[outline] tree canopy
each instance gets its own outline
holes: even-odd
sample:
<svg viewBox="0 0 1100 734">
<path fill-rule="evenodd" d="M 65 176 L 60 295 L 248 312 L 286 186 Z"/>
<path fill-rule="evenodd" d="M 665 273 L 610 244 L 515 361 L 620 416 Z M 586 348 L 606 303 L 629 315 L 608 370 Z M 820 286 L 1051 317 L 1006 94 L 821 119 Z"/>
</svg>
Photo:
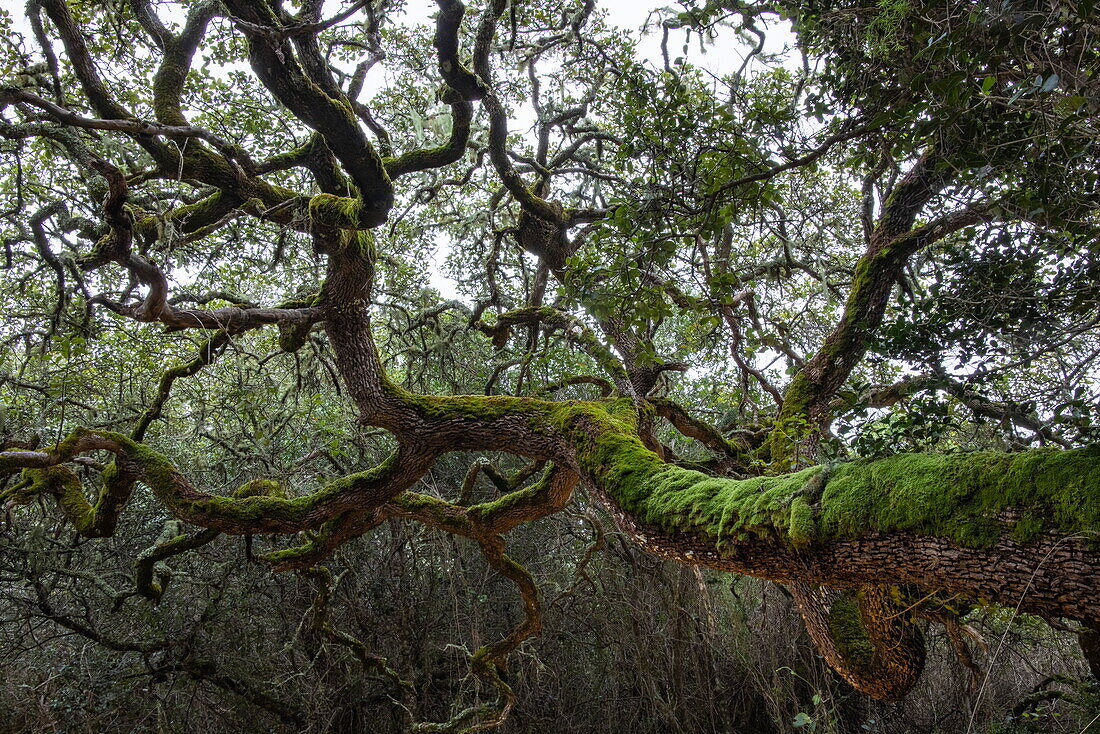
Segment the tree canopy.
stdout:
<svg viewBox="0 0 1100 734">
<path fill-rule="evenodd" d="M 390 1 L 29 1 L 24 20 L 1 14 L 0 163 L 3 244 L 0 493 L 11 538 L 57 517 L 75 553 L 94 553 L 77 539 L 128 536 L 138 545 L 132 577 L 111 592 L 116 610 L 169 598 L 173 564 L 224 535 L 246 537 L 248 558 L 311 579 L 315 628 L 398 688 L 413 689 L 400 668 L 328 622 L 332 555 L 396 520 L 467 539 L 519 596 L 521 612 L 511 630 L 468 653 L 469 672 L 495 695 L 468 706 L 457 695 L 448 721 L 412 723 L 422 731 L 480 730 L 501 725 L 516 702 L 507 658 L 540 630 L 543 606 L 536 575 L 505 551 L 513 533 L 540 519 L 598 505 L 640 548 L 681 563 L 785 583 L 821 655 L 855 688 L 883 701 L 904 698 L 924 669 L 923 618 L 957 629 L 959 609 L 990 602 L 1037 615 L 1078 634 L 1093 671 L 1100 674 L 1100 173 L 1100 26 L 1091 2 L 709 1 L 655 9 L 647 22 L 660 56 L 648 60 L 593 0 L 438 2 L 431 9 Z M 283 702 L 191 662 L 191 670 L 278 714 Z M 49 619 L 87 637 L 92 627 L 50 606 Z M 47 552 L 25 543 L 21 559 Z"/>
</svg>

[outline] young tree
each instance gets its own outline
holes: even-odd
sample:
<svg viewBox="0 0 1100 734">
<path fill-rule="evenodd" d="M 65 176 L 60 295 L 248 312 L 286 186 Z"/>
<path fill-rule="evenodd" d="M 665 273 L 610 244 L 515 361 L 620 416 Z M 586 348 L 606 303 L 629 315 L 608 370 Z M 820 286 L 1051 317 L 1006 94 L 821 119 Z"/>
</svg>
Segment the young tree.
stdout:
<svg viewBox="0 0 1100 734">
<path fill-rule="evenodd" d="M 704 3 L 656 18 L 665 39 L 663 68 L 640 62 L 590 3 L 437 2 L 433 29 L 397 25 L 399 7 L 389 2 L 97 3 L 31 0 L 26 17 L 33 43 L 8 42 L 0 99 L 5 150 L 5 393 L 11 426 L 57 439 L 11 435 L 0 458 L 8 508 L 48 496 L 81 536 L 110 537 L 139 486 L 196 532 L 165 536 L 137 562 L 136 591 L 157 601 L 167 585 L 156 564 L 224 534 L 286 537 L 263 560 L 327 580 L 317 565 L 342 545 L 397 517 L 471 539 L 522 597 L 524 617 L 510 634 L 473 652 L 470 669 L 499 692 L 495 705 L 466 709 L 438 728 L 485 728 L 503 721 L 515 699 L 503 671 L 508 654 L 540 629 L 539 591 L 530 573 L 504 551 L 509 531 L 565 509 L 578 488 L 597 500 L 641 547 L 670 559 L 787 583 L 823 656 L 857 688 L 884 701 L 905 696 L 924 666 L 918 614 L 951 622 L 945 597 L 989 601 L 1075 624 L 1095 671 L 1100 614 L 1100 452 L 1095 445 L 1097 342 L 1097 24 L 1087 3 L 972 4 Z M 263 414 L 301 418 L 212 376 L 201 393 L 176 394 L 227 355 L 281 381 L 280 353 L 338 385 L 345 405 L 324 404 L 329 421 L 353 408 L 340 440 L 381 428 L 392 451 L 381 463 L 317 481 L 284 482 L 274 462 L 224 492 L 168 458 L 174 443 L 241 425 L 227 443 L 263 445 Z M 444 455 L 499 451 L 533 462 L 511 478 L 477 459 L 464 487 L 442 497 L 418 484 Z M 721 34 L 747 39 L 743 65 L 716 78 L 688 62 L 688 45 Z M 432 243 L 447 243 L 467 300 L 445 300 L 420 282 Z M 767 28 L 790 22 L 803 68 L 767 64 Z M 499 498 L 473 504 L 469 491 L 482 471 L 502 490 Z M 172 356 L 180 357 L 147 391 L 140 376 Z M 865 408 L 881 411 L 857 436 L 848 421 Z M 312 461 L 324 453 L 303 430 L 297 446 Z M 686 57 L 669 58 L 668 39 L 683 32 Z M 181 357 L 179 334 L 201 335 L 195 352 Z M 206 401 L 253 418 L 218 419 Z M 126 359 L 133 374 L 94 374 Z M 475 375 L 485 394 L 462 395 Z M 35 413 L 31 394 L 53 401 Z"/>
</svg>

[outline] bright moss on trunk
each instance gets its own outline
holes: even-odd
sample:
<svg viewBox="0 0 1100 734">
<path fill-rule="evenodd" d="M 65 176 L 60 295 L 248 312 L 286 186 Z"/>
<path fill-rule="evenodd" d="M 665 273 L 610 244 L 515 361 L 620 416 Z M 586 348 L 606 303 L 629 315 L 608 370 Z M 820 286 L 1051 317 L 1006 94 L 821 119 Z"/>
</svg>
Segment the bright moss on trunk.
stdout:
<svg viewBox="0 0 1100 734">
<path fill-rule="evenodd" d="M 838 654 L 852 667 L 864 670 L 872 670 L 874 658 L 874 646 L 864 626 L 858 603 L 858 595 L 840 595 L 828 610 L 826 619 L 830 638 L 833 642 Z"/>
<path fill-rule="evenodd" d="M 1068 534 L 1081 532 L 1095 534 L 1100 530 L 1100 445 L 1067 451 L 1036 450 L 1010 454 L 990 452 L 945 455 L 907 454 L 881 459 L 859 461 L 837 467 L 822 496 L 821 529 L 827 536 L 852 537 L 865 533 L 868 528 L 948 537 L 965 546 L 982 547 L 993 543 L 1008 527 L 1017 541 L 1028 541 L 1045 528 Z"/>
<path fill-rule="evenodd" d="M 919 535 L 945 537 L 965 547 L 987 547 L 1008 531 L 1020 543 L 1034 538 L 1044 528 L 1067 534 L 1100 532 L 1100 445 L 1068 451 L 1036 450 L 1017 453 L 908 454 L 841 464 L 829 473 L 823 487 L 813 480 L 824 469 L 815 466 L 792 474 L 736 480 L 721 478 L 667 464 L 641 444 L 630 424 L 594 409 L 584 413 L 575 411 L 562 423 L 577 449 L 577 464 L 628 513 L 644 524 L 666 533 L 689 533 L 714 541 L 718 547 L 752 537 L 785 538 L 799 548 L 818 540 L 857 538 L 871 533 L 906 531 Z"/>
</svg>

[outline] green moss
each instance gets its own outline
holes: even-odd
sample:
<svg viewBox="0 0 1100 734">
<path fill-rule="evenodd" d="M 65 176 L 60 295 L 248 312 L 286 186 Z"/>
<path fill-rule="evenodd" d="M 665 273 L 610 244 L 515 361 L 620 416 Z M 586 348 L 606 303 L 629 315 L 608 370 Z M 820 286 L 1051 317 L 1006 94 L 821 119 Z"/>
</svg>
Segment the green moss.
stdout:
<svg viewBox="0 0 1100 734">
<path fill-rule="evenodd" d="M 55 497 L 59 507 L 67 518 L 79 531 L 91 525 L 94 513 L 92 507 L 83 494 L 81 481 L 77 475 L 66 467 L 58 465 L 40 469 L 27 469 L 23 472 L 22 481 L 5 494 L 4 499 L 19 504 L 27 504 L 42 495 L 50 495 Z"/>
<path fill-rule="evenodd" d="M 858 595 L 844 594 L 836 599 L 829 608 L 826 620 L 830 638 L 837 652 L 846 663 L 853 668 L 863 670 L 873 670 L 875 653 L 874 646 L 864 626 L 859 608 Z"/>
<path fill-rule="evenodd" d="M 256 480 L 237 490 L 245 496 L 227 497 L 204 495 L 193 490 L 168 459 L 154 450 L 119 433 L 96 431 L 94 433 L 121 445 L 124 455 L 139 466 L 142 482 L 177 515 L 200 525 L 210 521 L 229 530 L 255 532 L 284 530 L 289 526 L 309 525 L 312 516 L 323 517 L 323 506 L 344 501 L 349 496 L 366 494 L 389 481 L 395 468 L 395 455 L 391 456 L 374 468 L 338 479 L 308 496 L 290 499 L 284 498 L 282 486 L 271 480 Z M 54 472 L 43 477 L 41 489 L 57 496 L 62 509 L 78 529 L 109 522 L 112 527 L 125 498 L 113 495 L 97 503 L 95 510 L 100 510 L 108 499 L 111 503 L 111 512 L 93 512 L 88 520 L 89 505 L 74 474 L 75 482 L 57 473 L 69 471 L 61 466 L 32 472 Z M 80 428 L 55 449 L 63 455 L 71 454 L 74 440 L 90 432 Z"/>
<path fill-rule="evenodd" d="M 420 395 L 402 392 L 402 400 L 410 407 L 415 408 L 423 419 L 430 422 L 460 420 L 481 421 L 490 421 L 509 416 L 520 416 L 537 420 L 545 415 L 545 406 L 552 405 L 546 402 L 528 398 L 505 396 L 486 396 L 476 395 L 442 396 Z"/>
<path fill-rule="evenodd" d="M 17 456 L 6 456 L 0 453 L 0 476 L 6 476 L 23 471 L 24 467 L 24 461 Z"/>
<path fill-rule="evenodd" d="M 234 497 L 240 498 L 262 496 L 267 496 L 281 498 L 286 498 L 286 490 L 280 482 L 270 479 L 254 479 L 240 486 L 233 494 Z"/>
<path fill-rule="evenodd" d="M 432 525 L 445 529 L 456 534 L 472 537 L 474 533 L 474 527 L 466 513 L 465 509 L 431 496 L 413 492 L 404 492 L 390 500 L 389 505 L 401 511 L 419 515 L 432 515 Z"/>
<path fill-rule="evenodd" d="M 642 523 L 667 533 L 689 533 L 713 543 L 718 549 L 754 537 L 784 541 L 799 549 L 830 539 L 863 537 L 872 532 L 903 532 L 948 538 L 964 546 L 985 547 L 1006 534 L 1019 543 L 1032 541 L 1045 531 L 1097 535 L 1100 530 L 1100 446 L 1064 451 L 1038 450 L 1014 454 L 978 453 L 951 455 L 914 454 L 853 462 L 832 468 L 813 467 L 785 475 L 737 480 L 716 477 L 665 463 L 638 438 L 638 413 L 626 398 L 599 402 L 553 402 L 503 396 L 414 396 L 395 388 L 404 403 L 428 422 L 463 421 L 483 423 L 506 418 L 524 419 L 531 428 L 559 438 L 573 447 L 576 468 L 613 498 L 622 509 Z M 127 457 L 141 468 L 142 481 L 181 518 L 238 531 L 258 532 L 302 527 L 386 485 L 394 470 L 394 456 L 376 468 L 343 477 L 307 497 L 286 499 L 275 481 L 259 480 L 243 486 L 237 497 L 211 497 L 192 490 L 164 456 L 117 433 L 95 432 L 121 445 Z M 100 501 L 91 509 L 74 474 L 33 472 L 7 496 L 24 499 L 46 491 L 57 497 L 64 512 L 82 527 L 96 526 L 120 512 L 128 483 L 108 473 Z M 472 516 L 494 517 L 528 501 L 540 490 L 539 485 L 469 509 Z M 84 432 L 76 431 L 53 450 L 68 458 Z M 455 522 L 444 504 L 426 509 L 441 512 L 439 523 Z"/>
<path fill-rule="evenodd" d="M 180 91 L 189 67 L 189 63 L 175 54 L 166 54 L 159 70 L 154 79 L 153 87 L 154 97 L 152 104 L 157 121 L 167 125 L 188 125 L 187 121 L 180 111 Z"/>
<path fill-rule="evenodd" d="M 299 535 L 305 538 L 305 542 L 297 546 L 267 553 L 259 557 L 279 570 L 295 567 L 311 567 L 324 555 L 331 537 L 340 531 L 348 521 L 347 515 L 341 515 L 322 524 L 316 533 L 303 533 Z"/>
<path fill-rule="evenodd" d="M 579 404 L 554 412 L 559 424 L 578 447 L 577 459 L 583 470 L 611 495 L 622 508 L 641 522 L 666 532 L 691 532 L 713 540 L 720 549 L 724 544 L 757 536 L 788 535 L 791 514 L 790 503 L 821 467 L 814 467 L 790 475 L 736 480 L 714 477 L 692 470 L 667 464 L 642 445 L 636 434 L 636 414 L 613 414 L 594 404 Z"/>
<path fill-rule="evenodd" d="M 814 386 L 803 372 L 799 372 L 792 381 L 784 394 L 782 408 L 765 443 L 770 468 L 774 474 L 789 471 L 797 465 L 799 458 L 799 445 L 806 437 L 808 430 L 806 415 L 814 394 Z"/>
<path fill-rule="evenodd" d="M 545 502 L 556 474 L 556 468 L 551 464 L 545 468 L 537 481 L 528 486 L 507 493 L 497 499 L 470 506 L 467 511 L 469 517 L 476 523 L 484 525 L 490 525 L 501 517 L 515 513 L 521 514 L 532 506 Z"/>
<path fill-rule="evenodd" d="M 1065 534 L 1100 532 L 1100 445 L 1067 451 L 1039 450 L 1010 454 L 986 452 L 952 455 L 912 454 L 855 462 L 838 467 L 823 494 L 821 524 L 825 533 L 842 537 L 862 536 L 868 528 L 911 531 L 917 534 L 949 537 L 964 546 L 985 547 L 1000 537 L 1007 522 L 1014 538 L 1022 542 L 1033 538 L 1043 529 L 1053 529 Z M 1023 512 L 1014 523 L 1006 511 L 1012 508 Z"/>
<path fill-rule="evenodd" d="M 1017 542 L 1024 544 L 1028 543 L 1035 539 L 1041 532 L 1044 524 L 1042 518 L 1034 512 L 1027 512 L 1015 523 L 1010 536 Z"/>
<path fill-rule="evenodd" d="M 788 534 L 791 544 L 797 548 L 804 548 L 810 545 L 816 536 L 817 532 L 813 508 L 804 497 L 798 496 L 791 501 L 788 525 Z"/>
<path fill-rule="evenodd" d="M 549 472 L 540 481 L 530 486 L 510 492 L 497 499 L 470 506 L 467 511 L 476 522 L 484 522 L 491 518 L 521 507 L 531 501 L 538 498 L 545 485 Z"/>
<path fill-rule="evenodd" d="M 812 481 L 823 469 L 814 467 L 790 474 L 741 480 L 719 478 L 667 464 L 642 445 L 627 414 L 615 415 L 600 404 L 582 403 L 556 409 L 552 417 L 577 450 L 577 465 L 627 512 L 643 523 L 668 533 L 689 533 L 714 541 L 717 547 L 752 537 L 784 538 L 797 547 L 829 538 L 857 538 L 875 531 L 905 531 L 920 535 L 944 537 L 967 547 L 986 547 L 1007 532 L 1020 542 L 1035 538 L 1041 529 L 1100 536 L 1100 446 L 1065 451 L 1039 450 L 1014 454 L 976 453 L 953 455 L 914 454 L 842 464 L 827 474 L 822 488 Z"/>
<path fill-rule="evenodd" d="M 169 223 L 187 232 L 192 232 L 215 222 L 235 205 L 239 202 L 238 198 L 220 190 L 193 203 L 179 206 L 164 215 L 153 215 L 135 218 L 134 226 L 135 234 L 146 235 L 161 234 L 165 224 Z"/>
<path fill-rule="evenodd" d="M 133 480 L 119 471 L 116 463 L 112 462 L 102 472 L 102 484 L 94 506 L 85 496 L 83 483 L 79 476 L 62 464 L 39 469 L 23 469 L 22 480 L 0 495 L 0 504 L 9 501 L 19 504 L 27 504 L 42 495 L 52 496 L 65 517 L 77 532 L 86 537 L 107 537 L 113 533 L 121 511 L 132 491 Z M 75 441 L 88 432 L 84 429 L 78 429 L 50 451 L 66 458 L 75 452 Z"/>
<path fill-rule="evenodd" d="M 320 193 L 309 199 L 308 206 L 310 221 L 315 224 L 337 228 L 356 228 L 360 226 L 365 213 L 361 198 L 341 197 L 326 193 Z"/>
<path fill-rule="evenodd" d="M 70 457 L 75 453 L 77 444 L 82 438 L 93 432 L 83 427 L 77 427 L 71 431 L 69 435 L 51 449 L 46 450 L 50 453 L 56 456 L 61 456 L 66 458 Z"/>
<path fill-rule="evenodd" d="M 307 343 L 313 324 L 279 324 L 278 327 L 279 334 L 278 341 L 280 349 L 287 353 L 293 353 L 298 351 Z"/>
</svg>

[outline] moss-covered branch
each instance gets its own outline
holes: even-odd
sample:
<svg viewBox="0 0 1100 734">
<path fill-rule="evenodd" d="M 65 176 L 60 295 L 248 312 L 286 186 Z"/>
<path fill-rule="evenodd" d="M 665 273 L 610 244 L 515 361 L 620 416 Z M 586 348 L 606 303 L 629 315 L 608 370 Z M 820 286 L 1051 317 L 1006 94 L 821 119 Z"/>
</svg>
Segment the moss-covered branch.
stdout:
<svg viewBox="0 0 1100 734">
<path fill-rule="evenodd" d="M 435 454 L 411 449 L 400 449 L 374 468 L 342 477 L 303 497 L 287 498 L 279 491 L 254 492 L 250 481 L 233 497 L 216 496 L 198 490 L 169 460 L 154 450 L 123 435 L 105 431 L 93 431 L 77 428 L 66 440 L 47 452 L 0 452 L 0 473 L 9 474 L 23 468 L 23 480 L 0 496 L 0 500 L 24 505 L 39 495 L 54 496 L 60 509 L 77 530 L 92 537 L 111 533 L 128 497 L 134 480 L 143 483 L 177 517 L 192 524 L 233 534 L 293 533 L 316 528 L 349 511 L 361 512 L 379 506 L 414 483 L 430 466 Z M 117 457 L 104 473 L 104 486 L 94 506 L 86 499 L 80 478 L 63 464 L 84 452 L 104 449 Z M 116 464 L 118 475 L 108 474 Z M 122 474 L 126 481 L 112 479 Z"/>
<path fill-rule="evenodd" d="M 62 514 L 78 533 L 87 537 L 107 537 L 113 534 L 122 510 L 132 493 L 136 477 L 132 473 L 112 462 L 101 474 L 102 483 L 94 504 L 90 503 L 84 495 L 83 482 L 77 474 L 66 466 L 54 465 L 39 469 L 24 469 L 22 480 L 0 495 L 0 501 L 22 504 L 28 503 L 40 495 L 53 496 Z"/>
<path fill-rule="evenodd" d="M 228 331 L 222 330 L 217 332 L 200 346 L 192 359 L 167 369 L 162 374 L 158 384 L 157 393 L 139 419 L 130 436 L 135 441 L 142 441 L 148 428 L 154 420 L 160 417 L 164 405 L 170 395 L 173 384 L 177 379 L 192 376 L 211 363 L 230 341 Z"/>
<path fill-rule="evenodd" d="M 954 230 L 948 227 L 912 229 L 917 217 L 928 203 L 947 183 L 952 175 L 943 151 L 933 148 L 926 152 L 896 185 L 884 205 L 882 215 L 871 232 L 864 255 L 857 261 L 847 299 L 840 319 L 815 355 L 803 365 L 784 392 L 775 430 L 769 440 L 770 460 L 777 471 L 788 470 L 808 461 L 813 462 L 818 435 L 830 418 L 829 408 L 836 393 L 865 354 L 871 336 L 880 324 L 895 283 L 911 255 L 920 248 Z"/>
<path fill-rule="evenodd" d="M 172 573 L 166 568 L 158 568 L 168 559 L 207 545 L 221 535 L 220 531 L 208 528 L 192 533 L 179 533 L 178 522 L 173 520 L 168 525 L 157 543 L 140 554 L 135 562 L 134 580 L 136 592 L 155 603 L 159 602 L 167 589 Z"/>
<path fill-rule="evenodd" d="M 879 700 L 896 701 L 904 697 L 918 681 L 924 667 L 925 651 L 923 635 L 913 621 L 913 610 L 899 603 L 891 586 L 867 585 L 855 590 L 836 590 L 795 581 L 790 586 L 793 597 L 805 621 L 809 635 L 831 666 L 845 677 L 853 686 Z"/>
<path fill-rule="evenodd" d="M 784 475 L 737 480 L 718 478 L 667 464 L 632 435 L 630 423 L 596 411 L 564 407 L 553 416 L 570 435 L 580 471 L 634 519 L 667 534 L 692 534 L 713 542 L 718 550 L 744 540 L 793 538 L 815 542 L 856 539 L 874 534 L 905 533 L 942 538 L 964 547 L 986 548 L 1006 536 L 1024 544 L 1049 531 L 1064 536 L 1100 532 L 1100 445 L 1067 451 L 1037 450 L 1018 453 L 980 452 L 944 455 L 911 454 L 845 463 L 832 469 L 823 487 L 806 497 L 812 479 L 827 469 L 819 466 Z M 810 523 L 791 521 L 806 513 L 798 511 L 800 498 L 811 508 Z"/>
</svg>

